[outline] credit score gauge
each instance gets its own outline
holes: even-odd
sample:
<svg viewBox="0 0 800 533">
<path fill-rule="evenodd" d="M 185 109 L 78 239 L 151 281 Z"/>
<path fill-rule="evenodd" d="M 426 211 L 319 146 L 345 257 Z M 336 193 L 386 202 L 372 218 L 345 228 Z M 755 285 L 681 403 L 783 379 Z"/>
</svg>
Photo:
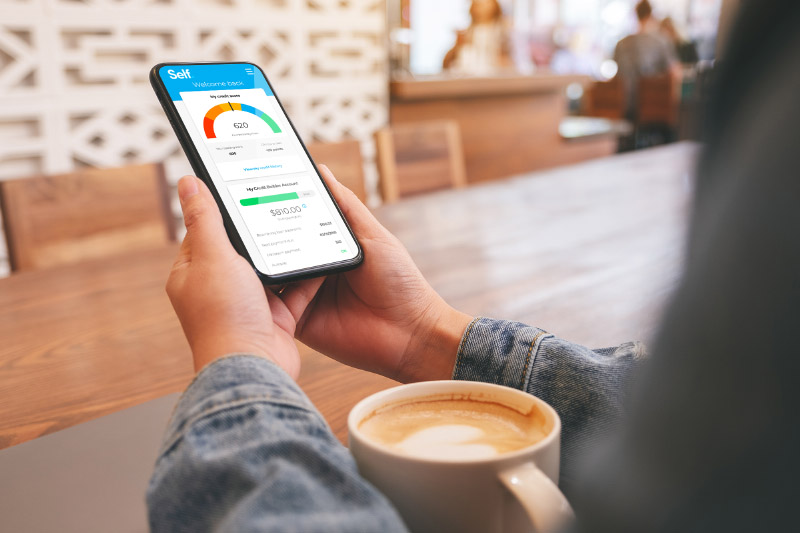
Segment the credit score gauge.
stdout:
<svg viewBox="0 0 800 533">
<path fill-rule="evenodd" d="M 281 130 L 277 123 L 268 115 L 262 111 L 250 105 L 241 103 L 231 102 L 227 102 L 213 107 L 207 111 L 203 121 L 204 132 L 207 139 L 214 139 L 217 137 L 214 129 L 214 124 L 217 118 L 223 113 L 233 111 L 240 111 L 254 115 L 264 121 L 271 129 L 275 133 L 281 133 Z"/>
</svg>

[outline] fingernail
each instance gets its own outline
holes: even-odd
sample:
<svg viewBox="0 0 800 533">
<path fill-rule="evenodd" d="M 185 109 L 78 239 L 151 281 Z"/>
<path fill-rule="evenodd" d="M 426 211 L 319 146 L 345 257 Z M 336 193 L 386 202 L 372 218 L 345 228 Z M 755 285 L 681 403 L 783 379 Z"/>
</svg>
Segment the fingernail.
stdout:
<svg viewBox="0 0 800 533">
<path fill-rule="evenodd" d="M 327 165 L 323 164 L 318 165 L 334 182 L 338 181 L 332 172 Z"/>
<path fill-rule="evenodd" d="M 180 200 L 184 202 L 199 192 L 196 178 L 192 176 L 185 176 L 181 178 L 178 184 L 178 192 Z"/>
</svg>

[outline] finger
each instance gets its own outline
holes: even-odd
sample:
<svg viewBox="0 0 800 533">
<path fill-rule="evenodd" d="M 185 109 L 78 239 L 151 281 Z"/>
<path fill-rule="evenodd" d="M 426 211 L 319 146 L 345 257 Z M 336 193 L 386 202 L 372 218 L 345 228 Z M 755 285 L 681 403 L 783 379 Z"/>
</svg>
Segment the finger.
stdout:
<svg viewBox="0 0 800 533">
<path fill-rule="evenodd" d="M 183 265 L 191 262 L 191 249 L 190 242 L 188 238 L 184 237 L 173 265 L 173 269 L 177 268 Z"/>
<path fill-rule="evenodd" d="M 278 295 L 267 289 L 265 292 L 270 310 L 270 313 L 274 324 L 288 333 L 293 336 L 296 329 L 296 321 L 287 309 L 285 304 Z"/>
<path fill-rule="evenodd" d="M 357 237 L 366 238 L 375 237 L 386 231 L 363 203 L 358 198 L 353 192 L 339 182 L 327 166 L 323 165 L 318 165 L 321 174 L 332 193 L 336 201 Z"/>
<path fill-rule="evenodd" d="M 296 322 L 300 320 L 306 309 L 317 293 L 325 278 L 321 277 L 298 282 L 287 286 L 278 295 L 282 300 L 293 316 Z"/>
<path fill-rule="evenodd" d="M 187 231 L 186 239 L 188 239 L 192 254 L 199 256 L 228 251 L 232 251 L 232 247 L 227 237 L 220 212 L 210 192 L 204 183 L 196 177 L 190 176 L 185 176 L 178 182 L 178 191 Z"/>
</svg>

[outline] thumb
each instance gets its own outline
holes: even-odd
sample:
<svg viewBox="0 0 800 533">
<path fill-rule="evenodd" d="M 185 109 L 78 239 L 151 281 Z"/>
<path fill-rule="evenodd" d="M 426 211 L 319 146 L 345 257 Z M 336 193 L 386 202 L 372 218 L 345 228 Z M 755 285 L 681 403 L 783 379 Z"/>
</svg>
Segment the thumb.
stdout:
<svg viewBox="0 0 800 533">
<path fill-rule="evenodd" d="M 190 243 L 192 254 L 200 256 L 227 250 L 232 248 L 226 234 L 219 209 L 206 185 L 198 178 L 191 176 L 185 176 L 178 182 L 178 192 L 187 232 L 186 238 Z"/>
<path fill-rule="evenodd" d="M 328 167 L 321 163 L 318 168 L 327 185 L 355 234 L 357 238 L 372 238 L 377 237 L 384 233 L 388 233 L 373 215 L 370 211 L 352 191 L 338 181 Z"/>
</svg>

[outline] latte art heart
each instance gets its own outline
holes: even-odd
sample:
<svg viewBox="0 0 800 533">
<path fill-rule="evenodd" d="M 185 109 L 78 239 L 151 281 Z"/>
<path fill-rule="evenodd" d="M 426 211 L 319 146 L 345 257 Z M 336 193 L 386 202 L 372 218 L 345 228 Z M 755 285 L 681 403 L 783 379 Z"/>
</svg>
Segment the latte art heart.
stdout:
<svg viewBox="0 0 800 533">
<path fill-rule="evenodd" d="M 393 446 L 397 449 L 410 455 L 433 459 L 444 459 L 452 457 L 469 458 L 484 458 L 496 456 L 498 452 L 492 445 L 479 443 L 480 439 L 485 439 L 484 431 L 474 426 L 449 424 L 423 429 L 409 436 Z"/>
</svg>

